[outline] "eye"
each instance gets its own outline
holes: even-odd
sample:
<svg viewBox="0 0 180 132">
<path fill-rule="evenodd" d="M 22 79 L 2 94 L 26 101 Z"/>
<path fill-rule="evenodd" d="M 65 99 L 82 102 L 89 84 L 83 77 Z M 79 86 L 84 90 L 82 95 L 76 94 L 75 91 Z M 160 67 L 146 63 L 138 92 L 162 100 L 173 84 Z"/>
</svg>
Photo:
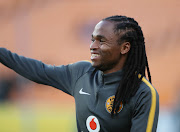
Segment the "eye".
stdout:
<svg viewBox="0 0 180 132">
<path fill-rule="evenodd" d="M 91 41 L 94 42 L 96 40 L 92 38 Z"/>
<path fill-rule="evenodd" d="M 101 42 L 105 42 L 105 40 L 100 39 L 99 41 Z"/>
</svg>

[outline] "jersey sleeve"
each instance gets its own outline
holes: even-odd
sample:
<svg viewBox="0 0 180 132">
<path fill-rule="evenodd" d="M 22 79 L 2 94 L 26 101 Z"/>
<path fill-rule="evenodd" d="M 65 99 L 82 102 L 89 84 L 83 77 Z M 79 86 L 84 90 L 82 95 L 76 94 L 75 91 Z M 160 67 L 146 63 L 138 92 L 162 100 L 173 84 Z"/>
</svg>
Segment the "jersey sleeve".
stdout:
<svg viewBox="0 0 180 132">
<path fill-rule="evenodd" d="M 143 77 L 144 86 L 140 85 L 144 88 L 142 89 L 146 89 L 148 90 L 143 90 L 138 93 L 137 95 L 137 99 L 135 103 L 135 106 L 133 112 L 132 123 L 131 132 L 156 132 L 158 120 L 159 112 L 159 96 L 157 92 L 149 82 L 144 78 Z"/>
<path fill-rule="evenodd" d="M 86 68 L 84 64 L 85 63 L 80 62 L 72 64 L 67 65 L 63 65 L 57 66 L 49 65 L 45 64 L 40 61 L 22 56 L 19 56 L 18 54 L 10 52 L 10 51 L 4 48 L 0 48 L 0 62 L 4 65 L 8 67 L 16 72 L 22 76 L 37 83 L 38 83 L 55 87 L 55 88 L 59 89 L 68 94 L 73 96 L 73 89 L 77 79 L 80 76 L 85 72 Z"/>
</svg>

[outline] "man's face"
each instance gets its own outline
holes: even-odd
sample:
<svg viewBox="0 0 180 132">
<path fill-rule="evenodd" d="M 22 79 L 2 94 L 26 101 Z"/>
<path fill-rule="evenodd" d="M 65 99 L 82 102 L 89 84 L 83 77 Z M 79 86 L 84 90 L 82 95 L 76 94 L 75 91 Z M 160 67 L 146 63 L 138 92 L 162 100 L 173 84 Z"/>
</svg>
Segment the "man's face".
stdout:
<svg viewBox="0 0 180 132">
<path fill-rule="evenodd" d="M 121 69 L 123 64 L 122 63 L 121 59 L 122 55 L 121 54 L 121 50 L 122 46 L 117 43 L 118 37 L 114 32 L 114 23 L 107 21 L 100 21 L 95 27 L 95 28 L 92 35 L 92 42 L 90 46 L 91 54 L 92 66 L 104 72 L 105 74 L 117 71 Z"/>
</svg>

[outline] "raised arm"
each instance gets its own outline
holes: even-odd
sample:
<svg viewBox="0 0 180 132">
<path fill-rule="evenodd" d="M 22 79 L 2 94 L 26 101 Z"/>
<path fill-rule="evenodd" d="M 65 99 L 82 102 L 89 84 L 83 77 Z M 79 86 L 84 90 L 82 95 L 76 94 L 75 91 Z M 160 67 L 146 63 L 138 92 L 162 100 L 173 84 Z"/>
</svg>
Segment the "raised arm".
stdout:
<svg viewBox="0 0 180 132">
<path fill-rule="evenodd" d="M 4 48 L 0 48 L 0 62 L 4 65 L 8 67 L 24 77 L 38 83 L 47 85 L 52 86 L 56 88 L 60 89 L 65 92 L 71 95 L 72 95 L 73 91 L 72 88 L 78 75 L 74 73 L 77 70 L 74 65 L 70 65 L 64 66 L 65 65 L 58 66 L 54 66 L 45 64 L 40 61 L 34 59 L 23 57 L 25 56 L 20 56 L 15 53 L 13 53 L 8 50 Z"/>
</svg>

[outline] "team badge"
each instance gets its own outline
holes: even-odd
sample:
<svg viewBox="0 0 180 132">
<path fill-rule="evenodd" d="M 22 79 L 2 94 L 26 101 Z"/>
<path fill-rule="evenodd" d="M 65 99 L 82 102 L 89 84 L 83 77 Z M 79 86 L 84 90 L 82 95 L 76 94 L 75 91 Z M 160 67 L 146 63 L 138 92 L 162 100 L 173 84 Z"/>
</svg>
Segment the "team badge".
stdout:
<svg viewBox="0 0 180 132">
<path fill-rule="evenodd" d="M 108 113 L 111 113 L 112 111 L 113 103 L 115 98 L 114 94 L 113 96 L 110 96 L 106 101 L 105 106 Z M 122 102 L 121 101 L 119 108 L 118 113 L 122 110 L 123 106 Z"/>
<path fill-rule="evenodd" d="M 94 116 L 89 116 L 86 121 L 86 125 L 89 132 L 99 132 L 100 130 L 100 125 L 98 119 Z"/>
</svg>

